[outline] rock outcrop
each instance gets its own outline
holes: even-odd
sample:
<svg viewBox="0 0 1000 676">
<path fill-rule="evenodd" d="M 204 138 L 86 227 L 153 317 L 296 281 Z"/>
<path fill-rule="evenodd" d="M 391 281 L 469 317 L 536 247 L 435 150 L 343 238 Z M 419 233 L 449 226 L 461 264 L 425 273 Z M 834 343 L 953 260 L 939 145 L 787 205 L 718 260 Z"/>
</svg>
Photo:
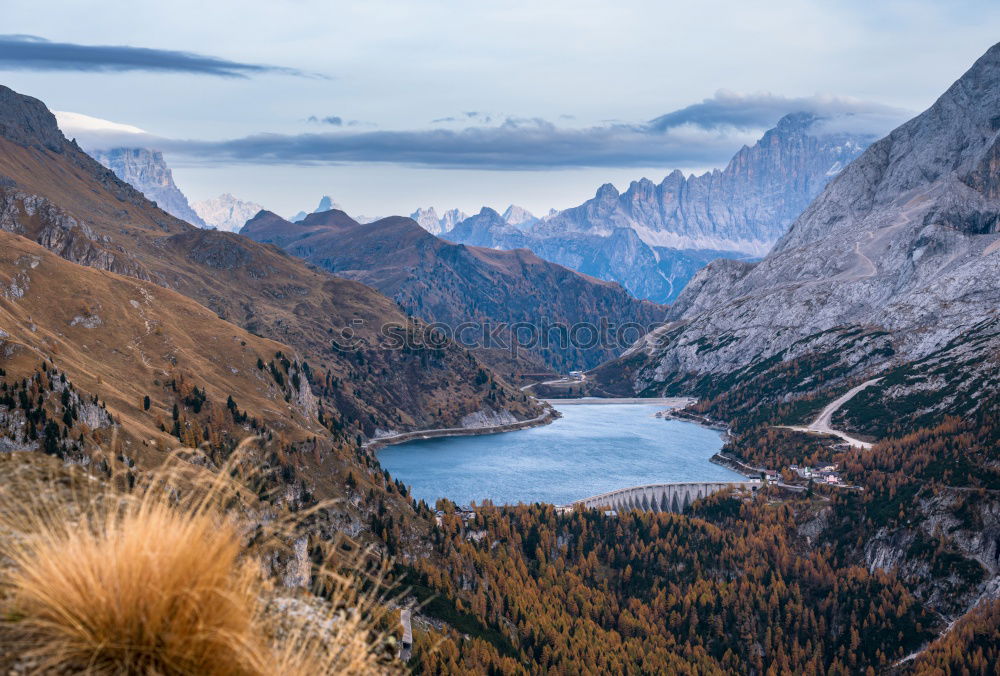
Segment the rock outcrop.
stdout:
<svg viewBox="0 0 1000 676">
<path fill-rule="evenodd" d="M 101 164 L 109 168 L 122 180 L 134 187 L 168 213 L 180 219 L 201 227 L 207 225 L 189 204 L 187 199 L 174 182 L 172 172 L 166 163 L 161 152 L 145 148 L 114 148 L 107 150 L 98 150 L 91 153 Z"/>
</svg>

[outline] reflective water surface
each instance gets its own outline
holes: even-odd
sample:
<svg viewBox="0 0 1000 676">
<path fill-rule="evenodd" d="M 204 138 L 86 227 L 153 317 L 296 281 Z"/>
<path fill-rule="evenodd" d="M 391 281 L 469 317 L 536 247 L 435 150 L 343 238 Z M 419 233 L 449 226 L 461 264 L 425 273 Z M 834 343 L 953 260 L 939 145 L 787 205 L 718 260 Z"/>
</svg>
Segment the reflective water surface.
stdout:
<svg viewBox="0 0 1000 676">
<path fill-rule="evenodd" d="M 542 502 L 564 504 L 593 495 L 635 485 L 681 481 L 713 481 L 742 480 L 741 476 L 708 460 L 723 445 L 719 432 L 690 423 L 653 417 L 664 406 L 643 404 L 555 404 L 563 417 L 551 424 L 533 429 L 484 436 L 454 437 L 415 441 L 384 448 L 377 453 L 381 464 L 395 478 L 412 487 L 414 498 L 426 500 L 432 507 L 437 497 L 446 497 L 462 505 L 490 499 L 495 503 Z"/>
</svg>

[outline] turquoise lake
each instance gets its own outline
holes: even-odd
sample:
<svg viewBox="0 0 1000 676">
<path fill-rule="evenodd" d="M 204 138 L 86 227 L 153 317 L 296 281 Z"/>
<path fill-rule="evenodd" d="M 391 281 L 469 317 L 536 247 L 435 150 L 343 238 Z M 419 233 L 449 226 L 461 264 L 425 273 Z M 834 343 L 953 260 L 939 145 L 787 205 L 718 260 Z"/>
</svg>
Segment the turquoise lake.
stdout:
<svg viewBox="0 0 1000 676">
<path fill-rule="evenodd" d="M 437 498 L 445 497 L 463 506 L 488 499 L 497 504 L 544 502 L 561 505 L 615 489 L 652 483 L 742 480 L 740 475 L 708 461 L 722 447 L 721 433 L 691 423 L 655 418 L 655 412 L 665 409 L 663 405 L 636 404 L 555 404 L 562 417 L 551 424 L 531 429 L 484 436 L 452 437 L 414 441 L 381 449 L 377 454 L 383 468 L 412 488 L 413 496 L 433 506 Z"/>
</svg>

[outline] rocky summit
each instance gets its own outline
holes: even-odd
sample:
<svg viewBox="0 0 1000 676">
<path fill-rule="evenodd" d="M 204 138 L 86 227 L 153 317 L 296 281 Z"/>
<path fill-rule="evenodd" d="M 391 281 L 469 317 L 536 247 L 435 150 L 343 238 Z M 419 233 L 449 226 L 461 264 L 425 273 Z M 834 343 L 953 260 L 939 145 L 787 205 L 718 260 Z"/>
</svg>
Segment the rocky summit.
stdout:
<svg viewBox="0 0 1000 676">
<path fill-rule="evenodd" d="M 456 224 L 468 218 L 467 214 L 458 209 L 451 209 L 446 211 L 439 217 L 434 207 L 427 208 L 419 208 L 414 212 L 410 214 L 410 218 L 417 222 L 419 225 L 432 234 L 437 235 L 450 231 Z"/>
</svg>

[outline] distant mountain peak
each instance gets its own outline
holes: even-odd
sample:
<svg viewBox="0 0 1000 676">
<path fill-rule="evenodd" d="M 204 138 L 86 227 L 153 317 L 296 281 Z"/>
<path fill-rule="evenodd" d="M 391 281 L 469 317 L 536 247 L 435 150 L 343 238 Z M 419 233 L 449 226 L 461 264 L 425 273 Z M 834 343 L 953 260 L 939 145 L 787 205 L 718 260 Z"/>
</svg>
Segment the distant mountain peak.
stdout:
<svg viewBox="0 0 1000 676">
<path fill-rule="evenodd" d="M 614 199 L 619 197 L 620 193 L 614 185 L 610 183 L 605 183 L 599 187 L 595 194 L 595 198 L 599 200 L 608 199 Z"/>
<path fill-rule="evenodd" d="M 332 199 L 329 195 L 324 195 L 320 200 L 318 205 L 313 213 L 327 211 L 333 209 L 343 210 L 343 207 Z"/>
<path fill-rule="evenodd" d="M 96 150 L 91 153 L 95 160 L 113 171 L 118 178 L 130 184 L 165 211 L 178 218 L 201 227 L 206 227 L 206 223 L 192 208 L 187 199 L 174 182 L 172 173 L 161 152 L 153 149 L 138 147 L 119 147 L 105 150 Z"/>
<path fill-rule="evenodd" d="M 452 209 L 445 211 L 440 217 L 433 206 L 426 208 L 419 208 L 410 214 L 410 218 L 417 222 L 421 227 L 432 234 L 439 235 L 448 232 L 453 229 L 456 224 L 464 220 L 469 217 L 465 213 L 458 209 Z"/>
<path fill-rule="evenodd" d="M 245 224 L 249 220 L 264 209 L 262 205 L 253 202 L 241 200 L 227 192 L 215 198 L 195 202 L 191 205 L 194 210 L 208 226 L 222 231 L 239 232 Z"/>
<path fill-rule="evenodd" d="M 508 224 L 520 227 L 538 220 L 531 212 L 524 208 L 514 204 L 510 204 L 502 213 L 502 217 Z"/>
<path fill-rule="evenodd" d="M 763 256 L 816 195 L 874 139 L 862 135 L 813 133 L 819 118 L 810 112 L 788 114 L 756 143 L 738 151 L 725 168 L 689 176 L 674 168 L 659 184 L 645 177 L 632 181 L 622 194 L 609 182 L 600 187 L 593 198 L 580 205 L 550 214 L 525 226 L 514 226 L 501 219 L 493 220 L 482 214 L 462 222 L 447 237 L 452 241 L 504 249 L 527 248 L 547 259 L 604 279 L 618 281 L 637 296 L 661 302 L 671 302 L 698 269 L 713 258 Z"/>
<path fill-rule="evenodd" d="M 786 114 L 775 125 L 774 129 L 780 131 L 803 131 L 809 128 L 819 119 L 817 115 L 813 113 L 804 111 L 799 111 Z"/>
</svg>

